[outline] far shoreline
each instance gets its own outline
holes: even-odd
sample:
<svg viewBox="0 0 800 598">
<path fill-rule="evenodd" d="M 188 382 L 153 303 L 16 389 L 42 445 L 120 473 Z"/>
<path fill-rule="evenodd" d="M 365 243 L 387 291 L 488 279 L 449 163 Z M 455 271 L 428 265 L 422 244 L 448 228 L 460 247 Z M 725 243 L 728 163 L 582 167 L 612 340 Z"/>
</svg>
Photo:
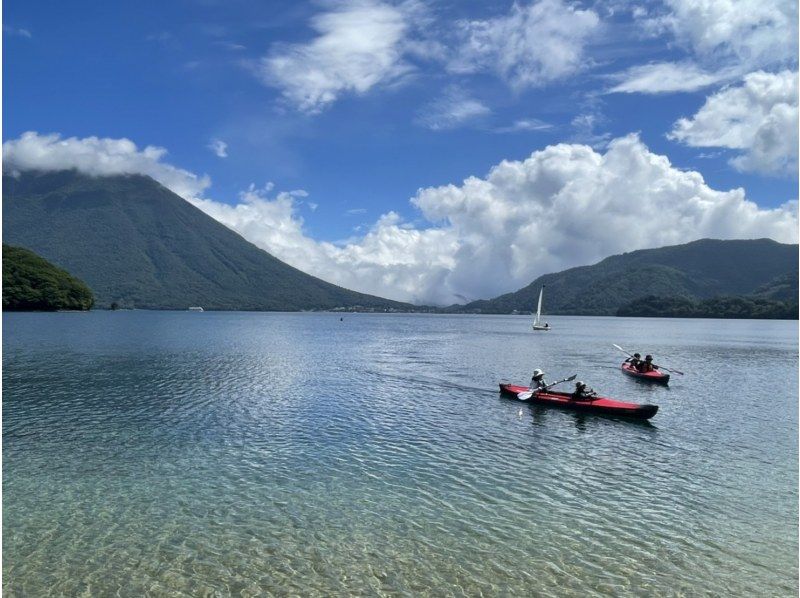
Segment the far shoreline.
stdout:
<svg viewBox="0 0 800 598">
<path fill-rule="evenodd" d="M 201 314 L 205 313 L 256 314 L 329 314 L 338 316 L 369 315 L 393 315 L 446 316 L 469 317 L 475 316 L 488 317 L 505 317 L 509 316 L 527 318 L 532 314 L 524 313 L 489 313 L 442 311 L 389 311 L 367 310 L 360 311 L 324 310 L 271 310 L 223 309 L 205 308 L 202 312 L 194 310 L 173 308 L 120 308 L 116 309 L 95 308 L 88 310 L 3 310 L 3 314 L 76 314 L 123 312 L 180 313 Z M 768 321 L 776 321 L 797 322 L 799 318 L 753 318 L 721 317 L 663 316 L 621 316 L 610 314 L 549 314 L 553 318 L 607 318 L 617 320 L 656 320 L 747 321 L 761 322 Z"/>
</svg>

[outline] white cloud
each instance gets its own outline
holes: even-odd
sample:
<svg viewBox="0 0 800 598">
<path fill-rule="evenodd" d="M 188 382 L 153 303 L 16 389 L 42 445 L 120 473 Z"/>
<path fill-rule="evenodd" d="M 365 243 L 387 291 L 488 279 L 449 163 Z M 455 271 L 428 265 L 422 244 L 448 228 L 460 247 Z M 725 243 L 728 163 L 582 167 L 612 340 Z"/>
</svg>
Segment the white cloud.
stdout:
<svg viewBox="0 0 800 598">
<path fill-rule="evenodd" d="M 3 166 L 10 170 L 52 170 L 75 169 L 93 176 L 103 176 L 123 174 L 146 174 L 185 199 L 201 195 L 212 183 L 207 175 L 200 176 L 161 161 L 168 154 L 166 149 L 154 146 L 147 146 L 141 150 L 131 140 L 92 137 L 82 138 L 71 137 L 63 139 L 57 134 L 41 135 L 35 132 L 26 132 L 20 138 L 3 142 Z"/>
<path fill-rule="evenodd" d="M 665 0 L 670 12 L 660 18 L 662 25 L 673 32 L 677 41 L 687 47 L 701 60 L 714 63 L 723 62 L 741 64 L 749 68 L 786 63 L 796 60 L 798 14 L 796 0 Z"/>
<path fill-rule="evenodd" d="M 609 91 L 619 93 L 644 93 L 653 94 L 696 91 L 734 77 L 735 73 L 729 70 L 717 72 L 709 72 L 690 61 L 682 62 L 664 62 L 633 66 L 627 70 L 611 77 L 620 82 Z"/>
<path fill-rule="evenodd" d="M 401 300 L 443 304 L 490 297 L 522 287 L 541 274 L 596 261 L 608 255 L 636 249 L 687 242 L 701 237 L 752 238 L 767 236 L 786 242 L 797 242 L 797 202 L 766 210 L 747 200 L 742 189 L 720 192 L 708 187 L 699 173 L 678 170 L 664 157 L 652 153 L 633 135 L 613 140 L 602 154 L 585 145 L 553 144 L 522 161 L 504 161 L 493 168 L 485 178 L 470 177 L 461 184 L 421 189 L 411 201 L 428 222 L 425 228 L 410 226 L 392 212 L 381 217 L 365 236 L 337 244 L 316 241 L 306 236 L 294 202 L 288 196 L 250 198 L 236 207 L 208 200 L 198 206 L 258 245 L 300 269 L 342 286 Z"/>
<path fill-rule="evenodd" d="M 691 119 L 683 118 L 677 121 L 669 137 L 693 147 L 719 147 L 744 151 L 731 161 L 740 170 L 770 173 L 796 172 L 798 155 L 798 72 L 785 71 L 775 74 L 758 71 L 745 76 L 743 84 L 726 88 L 707 98 L 705 103 Z"/>
<path fill-rule="evenodd" d="M 417 123 L 433 130 L 440 130 L 451 129 L 478 120 L 491 114 L 491 110 L 481 102 L 471 97 L 458 87 L 450 87 L 445 92 L 443 96 L 435 100 L 421 109 L 416 118 Z"/>
<path fill-rule="evenodd" d="M 289 200 L 264 198 L 234 207 L 213 203 L 202 208 L 261 247 L 297 267 L 343 286 L 402 300 L 447 303 L 492 296 L 521 287 L 543 273 L 596 261 L 608 255 L 641 248 L 686 242 L 701 237 L 730 238 L 772 237 L 787 242 L 797 241 L 797 208 L 795 202 L 768 211 L 747 200 L 742 189 L 720 192 L 707 187 L 700 174 L 675 169 L 665 157 L 651 153 L 635 135 L 613 140 L 604 155 L 585 145 L 552 145 L 522 161 L 504 161 L 492 169 L 486 178 L 469 177 L 462 184 L 421 189 L 412 200 L 430 225 L 426 229 L 406 226 L 395 213 L 383 216 L 364 237 L 340 246 L 308 239 Z"/>
<path fill-rule="evenodd" d="M 227 158 L 228 156 L 227 150 L 228 144 L 222 140 L 216 139 L 212 139 L 212 140 L 207 147 L 209 149 L 218 157 L 223 158 Z"/>
<path fill-rule="evenodd" d="M 599 111 L 595 111 L 577 115 L 572 119 L 571 124 L 575 132 L 572 138 L 573 142 L 589 145 L 595 149 L 599 149 L 605 147 L 610 139 L 611 134 L 607 132 L 601 133 L 597 132 L 597 128 L 605 124 L 607 120 Z"/>
<path fill-rule="evenodd" d="M 655 16 L 645 10 L 634 13 L 643 33 L 650 35 L 669 35 L 687 52 L 688 58 L 679 62 L 665 62 L 636 66 L 614 76 L 619 82 L 611 92 L 652 93 L 691 92 L 722 82 L 732 81 L 751 71 L 762 68 L 779 68 L 797 63 L 798 23 L 797 4 L 795 0 L 664 0 L 666 11 Z"/>
<path fill-rule="evenodd" d="M 492 130 L 496 133 L 515 133 L 522 132 L 541 131 L 553 128 L 553 125 L 535 118 L 527 118 L 514 121 L 511 125 L 498 127 Z"/>
<path fill-rule="evenodd" d="M 413 67 L 404 57 L 404 41 L 410 26 L 410 7 L 398 7 L 375 0 L 350 0 L 329 11 L 317 15 L 311 19 L 311 27 L 318 33 L 314 39 L 307 43 L 276 45 L 259 63 L 257 71 L 264 84 L 280 88 L 284 98 L 299 110 L 310 113 L 319 112 L 344 93 L 363 94 L 377 85 L 394 82 L 410 72 Z"/>
<path fill-rule="evenodd" d="M 797 201 L 766 210 L 747 200 L 743 190 L 717 191 L 708 187 L 699 173 L 675 169 L 666 157 L 651 153 L 634 134 L 611 141 L 603 154 L 586 145 L 562 144 L 548 146 L 522 161 L 504 161 L 492 168 L 486 177 L 470 177 L 460 184 L 420 189 L 411 201 L 427 222 L 424 227 L 411 226 L 393 212 L 381 216 L 364 236 L 336 244 L 308 238 L 298 210 L 304 191 L 272 194 L 272 186 L 244 191 L 235 206 L 199 196 L 209 181 L 159 161 L 165 150 L 153 147 L 139 152 L 130 141 L 102 139 L 71 140 L 72 151 L 57 152 L 57 135 L 4 143 L 3 161 L 19 168 L 55 169 L 73 167 L 90 174 L 117 174 L 136 171 L 154 176 L 216 219 L 289 264 L 324 279 L 343 286 L 396 299 L 428 303 L 448 303 L 489 297 L 519 288 L 541 274 L 596 261 L 608 255 L 636 249 L 687 242 L 702 237 L 727 238 L 771 237 L 782 242 L 798 242 Z"/>
<path fill-rule="evenodd" d="M 457 74 L 494 73 L 516 89 L 543 85 L 579 72 L 589 63 L 583 52 L 585 46 L 600 27 L 600 19 L 593 10 L 578 8 L 562 0 L 539 0 L 528 5 L 513 4 L 508 14 L 483 20 L 463 20 L 454 24 L 443 21 L 435 24 L 424 4 L 414 0 L 394 2 L 387 0 L 345 0 L 312 17 L 310 25 L 317 35 L 308 42 L 275 45 L 256 65 L 254 70 L 264 84 L 280 89 L 284 100 L 302 112 L 316 114 L 345 94 L 363 94 L 378 86 L 396 84 L 403 81 L 416 70 L 412 60 L 445 64 L 448 71 Z M 471 108 L 485 108 L 476 103 Z"/>
<path fill-rule="evenodd" d="M 271 198 L 266 192 L 251 189 L 240 196 L 241 201 L 235 206 L 211 200 L 193 200 L 193 204 L 260 247 L 286 262 L 316 276 L 345 287 L 383 296 L 430 302 L 431 293 L 446 277 L 455 264 L 452 256 L 457 248 L 457 242 L 450 231 L 432 229 L 421 231 L 405 226 L 398 215 L 391 212 L 382 216 L 364 236 L 338 244 L 311 239 L 304 232 L 304 220 L 299 216 L 297 202 L 290 194 L 280 193 Z"/>
<path fill-rule="evenodd" d="M 17 28 L 5 25 L 3 25 L 3 32 L 9 35 L 23 37 L 30 39 L 32 36 L 31 32 L 27 29 L 23 28 Z"/>
<path fill-rule="evenodd" d="M 539 86 L 570 75 L 582 69 L 587 62 L 582 50 L 592 34 L 598 30 L 601 21 L 595 12 L 576 8 L 559 0 L 541 0 L 525 6 L 515 3 L 507 15 L 485 20 L 462 21 L 457 24 L 459 43 L 448 66 L 452 72 L 461 73 L 494 72 L 515 88 Z"/>
</svg>

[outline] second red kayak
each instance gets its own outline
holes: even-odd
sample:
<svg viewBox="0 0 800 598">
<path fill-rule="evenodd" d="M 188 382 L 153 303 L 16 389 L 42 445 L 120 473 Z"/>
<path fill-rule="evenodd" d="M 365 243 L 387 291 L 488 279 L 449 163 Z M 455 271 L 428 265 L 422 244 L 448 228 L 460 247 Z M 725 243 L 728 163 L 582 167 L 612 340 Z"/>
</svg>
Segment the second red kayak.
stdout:
<svg viewBox="0 0 800 598">
<path fill-rule="evenodd" d="M 667 384 L 671 376 L 658 370 L 647 372 L 640 372 L 636 369 L 632 367 L 627 363 L 622 363 L 621 368 L 622 372 L 627 375 L 644 381 L 663 384 Z"/>
<path fill-rule="evenodd" d="M 627 417 L 641 419 L 648 419 L 654 416 L 658 410 L 658 405 L 640 404 L 623 402 L 603 397 L 598 397 L 587 400 L 573 400 L 571 393 L 563 393 L 549 390 L 536 392 L 527 401 L 532 403 L 548 405 L 570 410 L 622 417 Z M 530 391 L 529 387 L 500 383 L 500 390 L 503 395 L 518 397 L 519 393 Z"/>
</svg>

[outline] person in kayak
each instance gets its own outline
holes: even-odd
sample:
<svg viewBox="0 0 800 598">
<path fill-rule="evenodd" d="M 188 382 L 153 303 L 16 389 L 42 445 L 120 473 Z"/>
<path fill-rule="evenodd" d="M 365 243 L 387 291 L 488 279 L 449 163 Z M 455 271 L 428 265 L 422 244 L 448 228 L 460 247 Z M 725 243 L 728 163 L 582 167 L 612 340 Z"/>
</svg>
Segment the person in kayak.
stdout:
<svg viewBox="0 0 800 598">
<path fill-rule="evenodd" d="M 595 397 L 596 395 L 595 391 L 587 387 L 585 383 L 581 381 L 577 381 L 575 386 L 575 390 L 571 396 L 571 400 L 589 400 Z"/>
<path fill-rule="evenodd" d="M 652 362 L 653 360 L 652 355 L 646 355 L 644 361 L 639 363 L 637 368 L 639 372 L 644 373 L 656 371 L 656 369 Z"/>
<path fill-rule="evenodd" d="M 544 379 L 544 372 L 539 369 L 535 369 L 531 380 L 530 387 L 531 391 L 542 390 L 546 390 L 547 385 Z"/>
<path fill-rule="evenodd" d="M 641 355 L 638 353 L 634 353 L 633 356 L 626 359 L 624 363 L 628 363 L 631 368 L 638 369 L 639 365 L 641 362 Z"/>
</svg>

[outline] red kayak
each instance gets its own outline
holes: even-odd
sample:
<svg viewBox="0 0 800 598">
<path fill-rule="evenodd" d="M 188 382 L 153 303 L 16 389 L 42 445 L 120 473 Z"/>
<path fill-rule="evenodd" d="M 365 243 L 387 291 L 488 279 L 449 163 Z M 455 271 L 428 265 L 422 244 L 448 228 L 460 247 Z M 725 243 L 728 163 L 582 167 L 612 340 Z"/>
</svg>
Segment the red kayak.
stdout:
<svg viewBox="0 0 800 598">
<path fill-rule="evenodd" d="M 644 381 L 656 383 L 667 384 L 671 375 L 663 373 L 657 369 L 649 372 L 640 372 L 636 369 L 632 367 L 625 361 L 621 366 L 623 373 L 627 375 Z"/>
<path fill-rule="evenodd" d="M 535 392 L 527 402 L 583 412 L 598 414 L 641 419 L 648 419 L 654 416 L 658 410 L 658 405 L 640 404 L 623 402 L 603 397 L 597 397 L 585 400 L 575 400 L 570 393 L 565 393 L 548 390 Z M 505 395 L 515 397 L 520 393 L 530 391 L 529 387 L 500 383 L 500 392 Z"/>
</svg>

